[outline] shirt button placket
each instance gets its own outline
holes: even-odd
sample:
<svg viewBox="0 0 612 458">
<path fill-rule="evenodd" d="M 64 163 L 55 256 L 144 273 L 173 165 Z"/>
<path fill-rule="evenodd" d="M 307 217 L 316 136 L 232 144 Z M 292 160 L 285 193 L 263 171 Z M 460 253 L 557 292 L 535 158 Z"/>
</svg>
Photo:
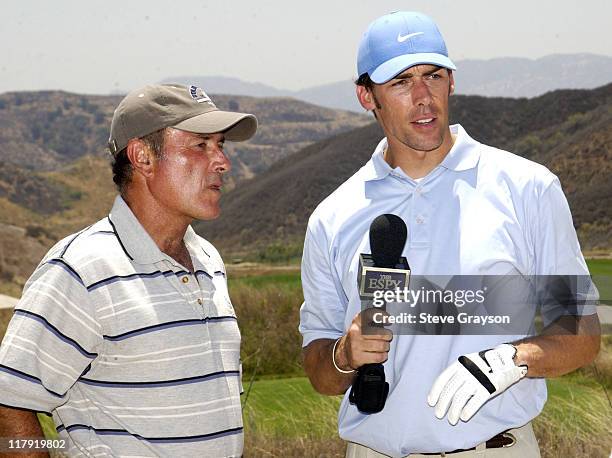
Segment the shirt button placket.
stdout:
<svg viewBox="0 0 612 458">
<path fill-rule="evenodd" d="M 186 274 L 182 276 L 180 281 L 184 284 L 187 290 L 184 293 L 185 299 L 191 302 L 193 299 L 194 295 L 198 295 L 196 301 L 198 305 L 197 309 L 200 314 L 206 316 L 201 296 L 201 292 L 197 278 L 193 277 L 193 274 Z"/>
<path fill-rule="evenodd" d="M 198 308 L 204 317 L 209 317 L 211 314 L 211 306 L 212 298 L 210 292 L 213 288 L 212 284 L 212 280 L 207 276 L 201 276 L 199 279 L 198 286 L 196 303 Z"/>
<path fill-rule="evenodd" d="M 411 237 L 412 241 L 421 242 L 425 242 L 428 240 L 427 227 L 427 220 L 426 216 L 427 212 L 427 203 L 424 194 L 423 186 L 419 184 L 414 188 L 413 197 L 412 214 L 414 215 L 412 221 L 414 222 L 410 225 L 414 225 L 413 236 Z"/>
</svg>

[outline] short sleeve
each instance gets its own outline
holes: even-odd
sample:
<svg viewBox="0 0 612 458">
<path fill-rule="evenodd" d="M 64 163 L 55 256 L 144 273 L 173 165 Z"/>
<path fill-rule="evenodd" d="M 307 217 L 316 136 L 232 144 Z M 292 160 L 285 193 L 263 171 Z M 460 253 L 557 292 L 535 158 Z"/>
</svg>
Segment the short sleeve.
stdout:
<svg viewBox="0 0 612 458">
<path fill-rule="evenodd" d="M 537 230 L 535 234 L 536 283 L 539 294 L 545 325 L 562 315 L 588 315 L 595 314 L 598 297 L 597 289 L 591 280 L 587 266 L 581 251 L 568 203 L 558 179 L 554 177 L 553 181 L 544 189 L 538 201 L 537 212 L 533 217 L 536 221 Z"/>
<path fill-rule="evenodd" d="M 103 340 L 101 329 L 95 318 L 95 310 L 91 302 L 86 288 L 78 274 L 70 265 L 60 258 L 49 260 L 39 266 L 28 281 L 22 297 L 17 305 L 0 348 L 0 404 L 37 411 L 50 412 L 65 401 L 68 390 L 89 367 L 95 358 Z"/>
<path fill-rule="evenodd" d="M 303 337 L 303 348 L 316 339 L 335 339 L 343 335 L 345 331 L 344 327 L 346 311 L 348 301 L 339 280 L 332 267 L 330 256 L 330 250 L 320 247 L 327 242 L 323 233 L 317 233 L 310 223 L 306 235 L 302 260 L 301 275 L 304 298 L 300 311 L 300 321 L 299 330 Z"/>
</svg>

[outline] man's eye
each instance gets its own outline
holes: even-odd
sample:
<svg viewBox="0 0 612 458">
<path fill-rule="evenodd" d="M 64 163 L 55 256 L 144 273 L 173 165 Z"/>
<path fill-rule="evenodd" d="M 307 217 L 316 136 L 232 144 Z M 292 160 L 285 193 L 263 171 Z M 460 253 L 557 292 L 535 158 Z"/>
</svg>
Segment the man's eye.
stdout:
<svg viewBox="0 0 612 458">
<path fill-rule="evenodd" d="M 195 149 L 204 151 L 208 149 L 208 143 L 206 142 L 200 142 L 194 146 Z"/>
<path fill-rule="evenodd" d="M 399 86 L 403 85 L 407 83 L 407 80 L 405 79 L 401 79 L 392 84 L 392 86 Z"/>
<path fill-rule="evenodd" d="M 440 79 L 441 78 L 443 77 L 438 73 L 434 73 L 434 74 L 429 75 L 429 79 L 436 80 Z"/>
</svg>

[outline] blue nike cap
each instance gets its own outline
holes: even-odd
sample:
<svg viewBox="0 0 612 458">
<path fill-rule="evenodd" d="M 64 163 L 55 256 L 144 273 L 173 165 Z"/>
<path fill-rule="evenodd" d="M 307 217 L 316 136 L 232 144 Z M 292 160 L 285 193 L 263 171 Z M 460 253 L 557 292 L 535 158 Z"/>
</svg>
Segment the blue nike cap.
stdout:
<svg viewBox="0 0 612 458">
<path fill-rule="evenodd" d="M 371 23 L 363 36 L 359 47 L 357 68 L 359 76 L 367 73 L 375 84 L 382 84 L 390 80 L 408 68 L 420 64 L 430 64 L 456 70 L 456 67 L 449 58 L 444 40 L 437 26 L 432 19 L 422 13 L 414 12 L 393 12 L 377 19 Z"/>
</svg>

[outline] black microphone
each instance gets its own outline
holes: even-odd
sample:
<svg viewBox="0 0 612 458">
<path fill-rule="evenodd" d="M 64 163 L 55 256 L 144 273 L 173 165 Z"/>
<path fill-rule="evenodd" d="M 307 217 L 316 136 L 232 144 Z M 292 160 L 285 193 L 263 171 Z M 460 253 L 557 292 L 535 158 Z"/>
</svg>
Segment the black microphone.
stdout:
<svg viewBox="0 0 612 458">
<path fill-rule="evenodd" d="M 407 237 L 407 226 L 401 218 L 392 214 L 379 215 L 370 225 L 370 242 L 371 254 L 360 254 L 358 277 L 359 292 L 362 299 L 366 299 L 374 297 L 377 291 L 384 292 L 408 287 L 410 274 L 410 268 L 405 257 L 401 256 Z"/>
<path fill-rule="evenodd" d="M 390 268 L 395 268 L 400 259 L 402 254 L 407 238 L 407 226 L 399 216 L 392 214 L 379 215 L 371 224 L 370 229 L 370 238 L 371 255 L 377 267 Z"/>
<path fill-rule="evenodd" d="M 358 277 L 359 292 L 362 300 L 368 300 L 386 291 L 394 291 L 408 287 L 410 274 L 410 269 L 406 258 L 401 256 L 407 237 L 407 226 L 401 218 L 392 214 L 379 215 L 370 225 L 370 242 L 371 254 L 360 254 Z M 373 363 L 361 366 L 352 385 L 349 401 L 357 406 L 360 412 L 369 414 L 380 412 L 384 407 L 389 389 L 389 385 L 385 378 L 384 367 L 381 363 Z"/>
</svg>

